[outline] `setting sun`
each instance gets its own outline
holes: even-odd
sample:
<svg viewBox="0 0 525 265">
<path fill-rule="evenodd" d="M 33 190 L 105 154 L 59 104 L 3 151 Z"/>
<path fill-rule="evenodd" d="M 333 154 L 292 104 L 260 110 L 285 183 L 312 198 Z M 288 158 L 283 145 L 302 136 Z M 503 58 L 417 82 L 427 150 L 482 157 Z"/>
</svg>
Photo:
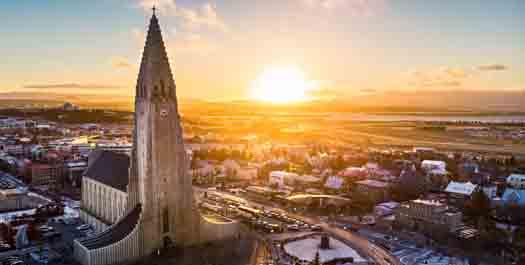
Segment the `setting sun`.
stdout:
<svg viewBox="0 0 525 265">
<path fill-rule="evenodd" d="M 259 100 L 275 103 L 288 103 L 302 101 L 310 99 L 308 92 L 314 88 L 313 82 L 306 80 L 304 75 L 296 66 L 275 66 L 267 69 L 262 72 L 253 83 L 252 88 L 252 97 Z"/>
</svg>

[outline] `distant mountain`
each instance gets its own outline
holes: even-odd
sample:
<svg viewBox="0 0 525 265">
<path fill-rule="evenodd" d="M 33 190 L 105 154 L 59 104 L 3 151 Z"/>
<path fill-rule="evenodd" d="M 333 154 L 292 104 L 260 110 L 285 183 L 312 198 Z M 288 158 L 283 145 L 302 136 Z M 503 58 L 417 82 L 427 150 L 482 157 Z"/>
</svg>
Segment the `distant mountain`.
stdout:
<svg viewBox="0 0 525 265">
<path fill-rule="evenodd" d="M 323 99 L 306 102 L 279 105 L 246 99 L 218 100 L 207 100 L 191 98 L 183 98 L 179 99 L 182 111 L 187 110 L 193 114 L 204 115 L 210 114 L 239 115 L 262 114 L 275 112 L 288 113 L 356 112 L 485 112 L 525 112 L 525 92 L 495 91 L 416 91 L 412 92 L 400 91 L 388 91 L 358 94 L 354 96 L 347 95 L 332 99 Z M 5 106 L 7 102 L 11 106 L 41 105 L 60 104 L 67 101 L 79 105 L 84 108 L 105 108 L 121 110 L 131 110 L 133 106 L 133 95 L 108 95 L 86 94 L 78 95 L 55 93 L 25 92 L 9 92 L 0 94 L 0 107 Z M 16 105 L 17 102 L 24 103 Z"/>
</svg>

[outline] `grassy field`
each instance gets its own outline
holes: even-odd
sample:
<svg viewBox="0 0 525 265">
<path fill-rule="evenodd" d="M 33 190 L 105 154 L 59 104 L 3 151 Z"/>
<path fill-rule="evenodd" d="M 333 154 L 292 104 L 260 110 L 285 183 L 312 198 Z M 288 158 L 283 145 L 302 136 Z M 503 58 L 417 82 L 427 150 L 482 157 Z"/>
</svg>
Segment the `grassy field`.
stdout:
<svg viewBox="0 0 525 265">
<path fill-rule="evenodd" d="M 525 154 L 525 141 L 502 140 L 490 137 L 474 137 L 464 133 L 462 129 L 448 128 L 445 130 L 426 130 L 413 123 L 403 122 L 397 123 L 357 123 L 337 129 L 337 134 L 346 141 L 352 142 L 359 141 L 374 145 L 414 146 L 419 146 L 434 147 L 444 149 L 480 151 Z"/>
</svg>

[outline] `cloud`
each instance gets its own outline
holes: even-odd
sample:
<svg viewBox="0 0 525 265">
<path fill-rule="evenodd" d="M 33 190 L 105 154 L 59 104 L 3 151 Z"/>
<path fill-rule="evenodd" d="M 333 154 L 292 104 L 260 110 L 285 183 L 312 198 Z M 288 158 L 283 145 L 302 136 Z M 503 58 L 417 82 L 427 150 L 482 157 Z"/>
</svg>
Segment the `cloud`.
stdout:
<svg viewBox="0 0 525 265">
<path fill-rule="evenodd" d="M 426 82 L 422 83 L 423 86 L 428 87 L 460 87 L 462 84 L 462 82 L 457 80 L 434 80 L 430 82 Z"/>
<path fill-rule="evenodd" d="M 120 57 L 114 57 L 110 59 L 110 63 L 113 68 L 120 69 L 127 69 L 132 67 L 133 65 L 128 62 L 127 59 Z"/>
<path fill-rule="evenodd" d="M 464 78 L 468 76 L 469 75 L 466 70 L 465 70 L 461 68 L 444 68 L 443 71 L 445 73 L 451 77 L 456 78 Z"/>
<path fill-rule="evenodd" d="M 321 99 L 335 98 L 336 97 L 341 96 L 341 92 L 334 89 L 323 88 L 325 89 L 321 89 L 311 90 L 307 91 L 307 95 L 314 98 Z"/>
<path fill-rule="evenodd" d="M 377 90 L 372 88 L 363 88 L 362 90 L 361 88 L 359 92 L 362 94 L 373 94 L 377 93 Z"/>
<path fill-rule="evenodd" d="M 187 29 L 191 30 L 198 29 L 204 27 L 212 30 L 216 30 L 222 32 L 228 32 L 229 28 L 223 20 L 218 14 L 215 6 L 210 3 L 205 3 L 196 9 L 184 8 L 180 8 L 176 14 L 183 19 L 183 26 Z"/>
<path fill-rule="evenodd" d="M 490 64 L 488 65 L 484 65 L 478 66 L 478 70 L 483 71 L 500 71 L 507 70 L 508 68 L 507 66 L 500 64 Z"/>
<path fill-rule="evenodd" d="M 146 12 L 151 12 L 151 8 L 155 6 L 159 13 L 166 15 L 172 15 L 181 19 L 181 24 L 188 30 L 193 30 L 205 28 L 209 30 L 214 30 L 222 32 L 228 32 L 229 28 L 224 21 L 218 14 L 216 6 L 208 2 L 201 5 L 195 8 L 181 7 L 177 5 L 175 0 L 139 0 L 138 5 L 141 8 Z"/>
<path fill-rule="evenodd" d="M 214 52 L 217 48 L 216 44 L 212 41 L 205 37 L 199 34 L 193 33 L 185 33 L 183 34 L 179 34 L 173 40 L 166 42 L 167 49 L 172 50 L 174 54 L 181 52 L 202 55 L 207 55 Z"/>
<path fill-rule="evenodd" d="M 152 12 L 152 8 L 155 6 L 156 10 L 160 13 L 166 15 L 175 13 L 177 9 L 177 6 L 175 0 L 139 0 L 138 2 L 138 6 L 145 10 L 144 11 L 148 12 Z"/>
<path fill-rule="evenodd" d="M 35 84 L 27 85 L 23 86 L 23 88 L 28 89 L 117 89 L 122 87 L 118 86 L 106 84 L 90 84 L 68 83 L 56 83 L 54 84 Z"/>
<path fill-rule="evenodd" d="M 446 67 L 435 70 L 425 71 L 418 71 L 412 72 L 409 78 L 409 85 L 420 87 L 460 87 L 464 79 L 469 76 L 469 73 L 465 70 L 461 68 L 455 68 Z"/>
<path fill-rule="evenodd" d="M 386 0 L 299 0 L 304 3 L 309 7 L 318 10 L 340 10 L 352 16 L 372 16 L 383 12 L 386 8 L 387 4 Z"/>
</svg>

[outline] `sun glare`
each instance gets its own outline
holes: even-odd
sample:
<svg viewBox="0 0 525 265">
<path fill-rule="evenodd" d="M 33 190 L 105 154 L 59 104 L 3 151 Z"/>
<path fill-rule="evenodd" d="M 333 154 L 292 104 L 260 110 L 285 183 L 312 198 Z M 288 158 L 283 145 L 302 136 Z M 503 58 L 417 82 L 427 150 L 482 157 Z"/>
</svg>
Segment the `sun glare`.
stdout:
<svg viewBox="0 0 525 265">
<path fill-rule="evenodd" d="M 291 103 L 311 99 L 308 95 L 308 91 L 313 89 L 313 82 L 307 81 L 304 75 L 297 67 L 291 66 L 275 66 L 264 70 L 253 83 L 252 88 L 252 97 L 256 99 L 268 102 L 281 104 L 284 103 Z"/>
</svg>

